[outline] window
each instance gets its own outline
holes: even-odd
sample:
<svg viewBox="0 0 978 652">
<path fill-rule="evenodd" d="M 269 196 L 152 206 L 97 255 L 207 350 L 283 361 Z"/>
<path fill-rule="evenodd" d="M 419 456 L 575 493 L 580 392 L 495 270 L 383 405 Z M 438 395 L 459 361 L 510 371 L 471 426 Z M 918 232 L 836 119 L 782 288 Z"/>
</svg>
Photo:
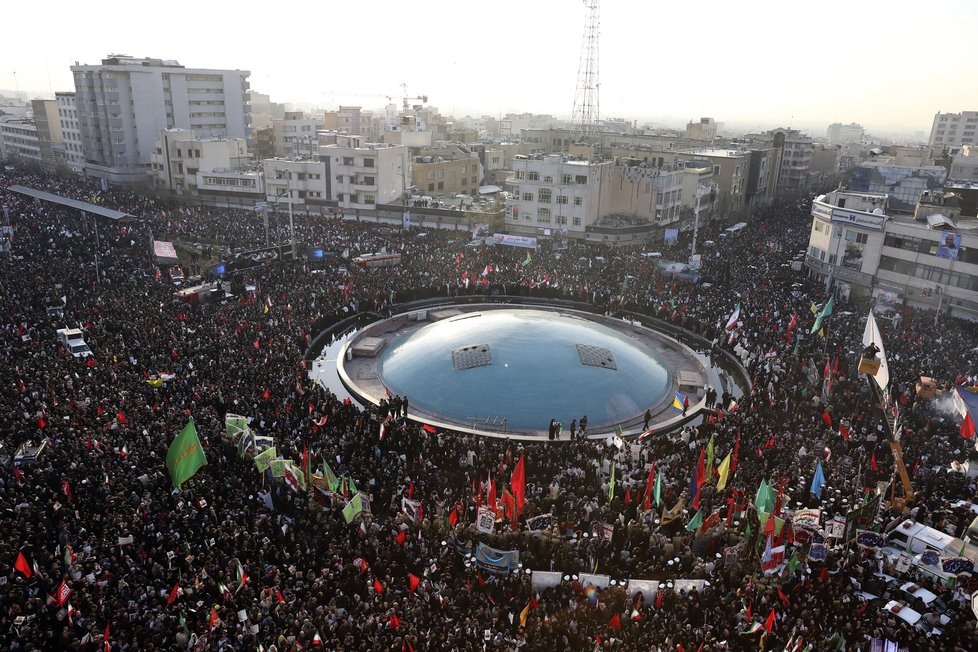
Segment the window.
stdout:
<svg viewBox="0 0 978 652">
<path fill-rule="evenodd" d="M 564 195 L 561 195 L 557 197 L 557 203 L 561 205 L 566 205 L 568 202 L 568 197 Z"/>
<path fill-rule="evenodd" d="M 519 170 L 515 172 L 515 178 L 519 180 L 525 179 L 525 172 L 521 170 Z"/>
<path fill-rule="evenodd" d="M 427 173 L 427 178 L 428 180 L 432 180 L 435 178 L 434 174 L 434 170 L 429 170 Z"/>
<path fill-rule="evenodd" d="M 343 165 L 349 166 L 353 166 L 354 164 L 354 159 L 351 157 L 343 157 Z"/>
<path fill-rule="evenodd" d="M 551 189 L 540 189 L 538 192 L 538 202 L 543 203 L 551 203 Z"/>
<path fill-rule="evenodd" d="M 363 161 L 363 166 L 371 168 L 374 167 L 374 159 L 372 158 L 364 158 Z M 369 202 L 367 203 L 371 203 L 373 202 Z"/>
<path fill-rule="evenodd" d="M 577 227 L 581 226 L 581 218 L 576 216 L 574 217 L 573 218 L 573 226 Z"/>
<path fill-rule="evenodd" d="M 556 219 L 556 223 L 560 225 L 566 225 L 567 221 L 567 220 L 566 216 L 558 216 Z"/>
<path fill-rule="evenodd" d="M 549 209 L 542 208 L 538 210 L 537 217 L 537 221 L 540 223 L 550 223 L 551 219 L 551 215 Z"/>
<path fill-rule="evenodd" d="M 850 230 L 847 230 L 846 233 L 845 238 L 847 242 L 851 242 L 859 244 L 866 244 L 868 240 L 868 234 Z"/>
<path fill-rule="evenodd" d="M 371 176 L 365 176 L 362 181 L 363 185 L 375 185 L 375 177 Z"/>
<path fill-rule="evenodd" d="M 551 176 L 545 176 L 544 178 L 544 182 L 547 183 L 553 183 L 553 180 Z"/>
<path fill-rule="evenodd" d="M 719 165 L 715 165 L 713 168 L 713 173 L 716 177 L 720 174 L 720 169 L 721 169 Z M 790 158 L 792 154 L 788 153 L 788 158 Z"/>
<path fill-rule="evenodd" d="M 528 173 L 528 177 L 527 178 L 532 181 L 538 181 L 539 179 L 539 175 L 536 171 L 532 171 Z"/>
<path fill-rule="evenodd" d="M 473 164 L 471 167 L 471 174 L 477 174 L 477 165 Z"/>
<path fill-rule="evenodd" d="M 443 190 L 444 188 L 444 182 L 438 182 L 437 186 L 438 190 Z"/>
<path fill-rule="evenodd" d="M 434 189 L 434 183 L 429 183 L 427 186 L 428 191 L 433 191 Z"/>
<path fill-rule="evenodd" d="M 575 178 L 575 182 L 579 185 L 583 185 L 587 183 L 587 175 L 576 175 Z"/>
<path fill-rule="evenodd" d="M 523 193 L 522 197 L 523 201 L 533 201 L 533 195 L 530 193 Z"/>
<path fill-rule="evenodd" d="M 463 177 L 460 184 L 464 186 L 468 184 L 468 179 L 467 177 Z"/>
<path fill-rule="evenodd" d="M 375 204 L 375 195 L 373 194 L 365 194 L 363 203 L 370 204 Z"/>
<path fill-rule="evenodd" d="M 581 206 L 583 202 L 582 201 L 582 197 L 576 196 L 578 197 L 574 197 L 574 206 Z"/>
<path fill-rule="evenodd" d="M 572 175 L 568 174 L 562 174 L 561 179 L 561 185 L 569 185 L 573 183 L 573 179 Z"/>
<path fill-rule="evenodd" d="M 445 174 L 445 170 L 443 169 L 438 169 L 437 172 L 437 178 L 444 178 Z"/>
</svg>

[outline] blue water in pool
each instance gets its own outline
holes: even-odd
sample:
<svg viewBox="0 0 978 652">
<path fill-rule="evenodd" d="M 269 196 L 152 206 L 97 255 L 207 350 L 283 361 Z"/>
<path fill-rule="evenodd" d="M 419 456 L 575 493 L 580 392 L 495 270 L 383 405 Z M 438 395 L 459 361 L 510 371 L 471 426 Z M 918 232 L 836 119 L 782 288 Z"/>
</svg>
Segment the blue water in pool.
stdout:
<svg viewBox="0 0 978 652">
<path fill-rule="evenodd" d="M 640 343 L 605 326 L 575 316 L 536 310 L 491 310 L 436 322 L 394 339 L 383 352 L 380 363 L 380 377 L 393 394 L 408 395 L 411 406 L 466 422 L 476 419 L 505 419 L 508 429 L 546 430 L 552 417 L 568 427 L 571 420 L 588 415 L 590 433 L 602 428 L 613 430 L 616 424 L 642 415 L 646 408 L 659 402 L 670 388 L 670 373 L 654 352 Z M 491 364 L 457 371 L 453 362 L 453 351 L 465 346 L 489 344 Z M 612 351 L 617 370 L 583 365 L 576 344 L 601 347 Z"/>
</svg>

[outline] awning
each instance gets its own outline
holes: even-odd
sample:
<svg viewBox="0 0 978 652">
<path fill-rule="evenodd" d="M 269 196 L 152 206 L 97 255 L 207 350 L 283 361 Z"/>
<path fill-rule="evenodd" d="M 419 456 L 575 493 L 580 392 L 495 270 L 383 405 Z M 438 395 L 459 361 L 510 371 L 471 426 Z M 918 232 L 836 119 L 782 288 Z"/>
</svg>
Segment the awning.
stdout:
<svg viewBox="0 0 978 652">
<path fill-rule="evenodd" d="M 62 196 L 28 187 L 17 185 L 7 187 L 9 191 L 35 198 L 40 200 L 57 204 L 107 218 L 113 220 L 118 220 L 135 217 L 129 214 L 82 201 L 67 198 Z"/>
</svg>

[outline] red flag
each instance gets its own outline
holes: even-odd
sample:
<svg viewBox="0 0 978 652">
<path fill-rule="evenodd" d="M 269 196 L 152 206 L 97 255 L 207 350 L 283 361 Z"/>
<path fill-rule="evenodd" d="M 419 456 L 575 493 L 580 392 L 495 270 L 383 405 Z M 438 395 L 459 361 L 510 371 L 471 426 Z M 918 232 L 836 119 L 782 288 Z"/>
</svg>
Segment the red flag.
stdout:
<svg viewBox="0 0 978 652">
<path fill-rule="evenodd" d="M 404 544 L 406 540 L 406 535 L 405 531 L 401 530 L 403 531 L 399 531 L 395 538 L 396 542 L 400 545 Z"/>
<path fill-rule="evenodd" d="M 427 432 L 432 434 L 436 434 L 438 430 L 434 427 L 430 425 L 426 424 L 423 425 L 423 430 Z"/>
<path fill-rule="evenodd" d="M 644 495 L 643 509 L 647 510 L 651 508 L 651 494 L 654 486 L 655 468 L 656 461 L 654 460 L 650 467 L 650 470 Z"/>
<path fill-rule="evenodd" d="M 740 432 L 738 428 L 734 446 L 733 453 L 731 460 L 730 473 L 731 475 L 735 473 L 737 468 L 737 463 L 739 452 Z"/>
<path fill-rule="evenodd" d="M 384 588 L 382 584 L 375 577 L 373 584 L 373 588 L 376 594 L 381 594 L 384 592 Z"/>
<path fill-rule="evenodd" d="M 963 420 L 960 431 L 962 436 L 966 439 L 970 439 L 974 437 L 976 433 L 976 427 L 969 411 Z"/>
<path fill-rule="evenodd" d="M 831 416 L 827 413 L 829 412 L 823 412 L 822 416 L 821 417 L 823 421 L 826 425 L 827 427 L 832 428 L 832 421 Z"/>
<path fill-rule="evenodd" d="M 454 505 L 448 517 L 449 523 L 453 526 L 457 524 L 458 520 L 457 511 Z"/>
<path fill-rule="evenodd" d="M 56 595 L 59 605 L 63 606 L 68 599 L 71 593 L 72 593 L 72 589 L 68 586 L 66 581 L 67 580 L 63 579 L 58 587 Z"/>
<path fill-rule="evenodd" d="M 46 422 L 43 417 L 39 417 L 38 420 L 38 424 L 40 429 L 44 429 L 46 425 Z"/>
<path fill-rule="evenodd" d="M 217 613 L 215 605 L 212 607 L 209 618 L 209 629 L 212 630 L 220 623 L 220 619 Z"/>
<path fill-rule="evenodd" d="M 285 602 L 284 597 L 280 590 L 276 588 L 276 598 L 278 599 L 279 603 L 283 603 Z"/>
<path fill-rule="evenodd" d="M 420 578 L 409 572 L 409 591 L 413 593 L 418 586 L 420 582 Z"/>
<path fill-rule="evenodd" d="M 408 493 L 408 499 L 413 499 L 414 491 L 414 487 L 413 482 L 412 480 L 409 484 Z"/>
<path fill-rule="evenodd" d="M 17 558 L 15 562 L 15 569 L 23 574 L 28 580 L 32 575 L 32 571 L 25 557 L 22 552 L 19 552 Z"/>
<path fill-rule="evenodd" d="M 176 582 L 168 596 L 167 603 L 168 606 L 172 604 L 176 600 L 178 596 L 179 586 L 179 582 Z"/>
<path fill-rule="evenodd" d="M 615 613 L 611 618 L 608 624 L 609 628 L 615 629 L 617 631 L 621 631 L 621 625 L 619 613 Z"/>
<path fill-rule="evenodd" d="M 265 389 L 263 393 L 263 397 L 266 401 L 269 400 L 270 400 L 270 391 L 267 389 Z"/>
<path fill-rule="evenodd" d="M 846 429 L 846 426 L 840 424 L 839 431 L 841 436 L 847 441 L 849 440 L 849 431 L 847 427 Z"/>
<path fill-rule="evenodd" d="M 775 613 L 775 609 L 772 607 L 770 614 L 767 618 L 764 627 L 769 634 L 772 630 L 775 623 L 776 616 Z"/>
<path fill-rule="evenodd" d="M 705 455 L 706 447 L 701 447 L 699 459 L 697 464 L 696 477 L 696 485 L 698 489 L 706 482 L 707 478 L 705 466 Z M 698 491 L 696 495 L 700 495 Z"/>
<path fill-rule="evenodd" d="M 126 425 L 128 424 L 128 420 L 121 409 L 120 408 L 117 415 L 117 419 L 120 424 Z"/>
<path fill-rule="evenodd" d="M 103 642 L 105 652 L 111 652 L 111 646 L 109 641 L 110 637 L 110 627 L 107 622 L 104 633 Z"/>
<path fill-rule="evenodd" d="M 878 469 L 877 462 L 875 457 L 875 453 L 874 452 L 871 454 L 871 458 L 869 464 L 869 469 L 874 471 L 878 471 Z"/>
<path fill-rule="evenodd" d="M 663 601 L 664 593 L 661 591 L 657 591 L 655 606 L 657 610 L 658 609 L 660 608 Z"/>
<path fill-rule="evenodd" d="M 72 498 L 72 494 L 69 483 L 66 479 L 62 479 L 62 490 L 66 497 L 70 499 Z"/>
<path fill-rule="evenodd" d="M 488 507 L 494 512 L 498 512 L 497 505 L 497 492 L 496 481 L 494 477 L 490 481 L 490 485 L 488 501 Z"/>
<path fill-rule="evenodd" d="M 779 597 L 785 605 L 787 607 L 789 606 L 789 602 L 787 598 L 782 591 L 780 587 L 779 588 L 778 586 L 777 591 Z"/>
<path fill-rule="evenodd" d="M 389 621 L 391 629 L 398 629 L 400 622 L 396 615 L 397 614 L 391 614 L 390 621 Z"/>
<path fill-rule="evenodd" d="M 773 515 L 770 515 L 765 524 L 764 531 L 765 535 L 774 535 L 775 531 L 775 519 Z"/>
<path fill-rule="evenodd" d="M 522 453 L 520 459 L 513 471 L 510 482 L 516 502 L 516 516 L 523 512 L 525 501 L 525 475 L 524 458 Z"/>
</svg>

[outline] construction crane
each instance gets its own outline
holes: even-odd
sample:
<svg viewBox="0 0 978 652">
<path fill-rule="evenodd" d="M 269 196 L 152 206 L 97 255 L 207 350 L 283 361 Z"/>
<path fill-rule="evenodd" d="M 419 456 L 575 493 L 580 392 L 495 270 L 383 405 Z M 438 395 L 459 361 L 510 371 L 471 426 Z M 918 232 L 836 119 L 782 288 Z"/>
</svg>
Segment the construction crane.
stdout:
<svg viewBox="0 0 978 652">
<path fill-rule="evenodd" d="M 415 97 L 408 97 L 407 84 L 402 82 L 401 86 L 402 92 L 403 112 L 407 112 L 409 108 L 409 101 L 415 100 L 419 100 L 423 103 L 427 103 L 428 99 L 427 95 L 423 95 Z"/>
</svg>

